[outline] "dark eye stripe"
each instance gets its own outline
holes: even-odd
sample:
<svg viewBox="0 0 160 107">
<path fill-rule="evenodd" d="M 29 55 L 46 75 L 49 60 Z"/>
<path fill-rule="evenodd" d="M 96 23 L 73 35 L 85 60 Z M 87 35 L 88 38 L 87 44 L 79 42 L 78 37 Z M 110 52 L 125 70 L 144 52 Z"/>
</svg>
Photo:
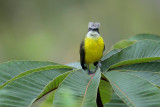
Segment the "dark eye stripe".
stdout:
<svg viewBox="0 0 160 107">
<path fill-rule="evenodd" d="M 89 28 L 88 31 L 92 31 L 92 28 Z"/>
<path fill-rule="evenodd" d="M 97 29 L 88 28 L 88 31 L 95 31 L 99 33 L 99 29 L 95 28 Z"/>
<path fill-rule="evenodd" d="M 93 31 L 97 31 L 98 33 L 99 29 L 93 29 Z"/>
</svg>

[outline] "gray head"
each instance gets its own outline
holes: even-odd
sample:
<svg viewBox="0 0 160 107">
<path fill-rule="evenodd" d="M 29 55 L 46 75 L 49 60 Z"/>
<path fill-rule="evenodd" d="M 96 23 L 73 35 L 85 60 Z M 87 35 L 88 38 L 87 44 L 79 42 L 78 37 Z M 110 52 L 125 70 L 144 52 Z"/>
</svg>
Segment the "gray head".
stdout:
<svg viewBox="0 0 160 107">
<path fill-rule="evenodd" d="M 89 22 L 88 27 L 88 31 L 97 31 L 99 34 L 99 31 L 100 23 L 96 22 L 95 23 L 93 22 Z"/>
<path fill-rule="evenodd" d="M 88 26 L 88 30 L 87 37 L 92 37 L 96 38 L 96 37 L 100 36 L 99 33 L 99 31 L 100 23 L 96 22 L 95 23 L 93 22 L 89 22 Z"/>
</svg>

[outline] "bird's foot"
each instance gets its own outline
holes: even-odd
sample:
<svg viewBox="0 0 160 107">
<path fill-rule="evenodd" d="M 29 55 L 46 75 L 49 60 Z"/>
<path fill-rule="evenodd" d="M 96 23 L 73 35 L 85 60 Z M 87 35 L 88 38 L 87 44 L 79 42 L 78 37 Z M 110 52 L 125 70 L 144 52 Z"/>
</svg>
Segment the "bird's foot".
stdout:
<svg viewBox="0 0 160 107">
<path fill-rule="evenodd" d="M 89 74 L 93 74 L 95 73 L 90 70 L 88 70 L 88 74 L 91 75 Z"/>
<path fill-rule="evenodd" d="M 96 72 L 98 68 L 102 66 L 101 62 L 99 61 L 97 64 L 95 69 L 94 72 Z"/>
</svg>

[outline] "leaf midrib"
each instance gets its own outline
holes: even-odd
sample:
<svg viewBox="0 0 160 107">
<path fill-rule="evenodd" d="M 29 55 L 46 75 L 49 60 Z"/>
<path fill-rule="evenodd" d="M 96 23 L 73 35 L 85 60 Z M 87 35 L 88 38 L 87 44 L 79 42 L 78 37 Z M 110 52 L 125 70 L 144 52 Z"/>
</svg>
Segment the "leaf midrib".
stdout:
<svg viewBox="0 0 160 107">
<path fill-rule="evenodd" d="M 86 87 L 84 95 L 82 100 L 81 105 L 80 107 L 82 107 L 82 106 L 84 102 L 85 97 L 89 86 L 95 74 L 93 75 L 92 76 Z"/>
<path fill-rule="evenodd" d="M 114 83 L 110 80 L 109 80 L 111 83 L 112 84 L 125 96 L 130 102 L 134 107 L 136 107 L 133 102 L 121 89 Z M 121 96 L 120 96 L 116 93 L 121 99 L 122 99 Z M 114 87 L 112 86 L 111 84 L 112 88 Z M 129 106 L 126 102 L 125 104 L 127 104 Z M 123 102 L 125 102 L 124 100 Z"/>
</svg>

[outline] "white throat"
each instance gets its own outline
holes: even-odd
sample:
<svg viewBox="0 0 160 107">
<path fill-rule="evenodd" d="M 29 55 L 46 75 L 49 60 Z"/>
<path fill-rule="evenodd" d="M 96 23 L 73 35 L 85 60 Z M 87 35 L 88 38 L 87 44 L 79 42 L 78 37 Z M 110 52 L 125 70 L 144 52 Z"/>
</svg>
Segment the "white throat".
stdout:
<svg viewBox="0 0 160 107">
<path fill-rule="evenodd" d="M 89 31 L 86 36 L 89 38 L 98 38 L 100 35 L 98 32 L 94 31 Z"/>
</svg>

